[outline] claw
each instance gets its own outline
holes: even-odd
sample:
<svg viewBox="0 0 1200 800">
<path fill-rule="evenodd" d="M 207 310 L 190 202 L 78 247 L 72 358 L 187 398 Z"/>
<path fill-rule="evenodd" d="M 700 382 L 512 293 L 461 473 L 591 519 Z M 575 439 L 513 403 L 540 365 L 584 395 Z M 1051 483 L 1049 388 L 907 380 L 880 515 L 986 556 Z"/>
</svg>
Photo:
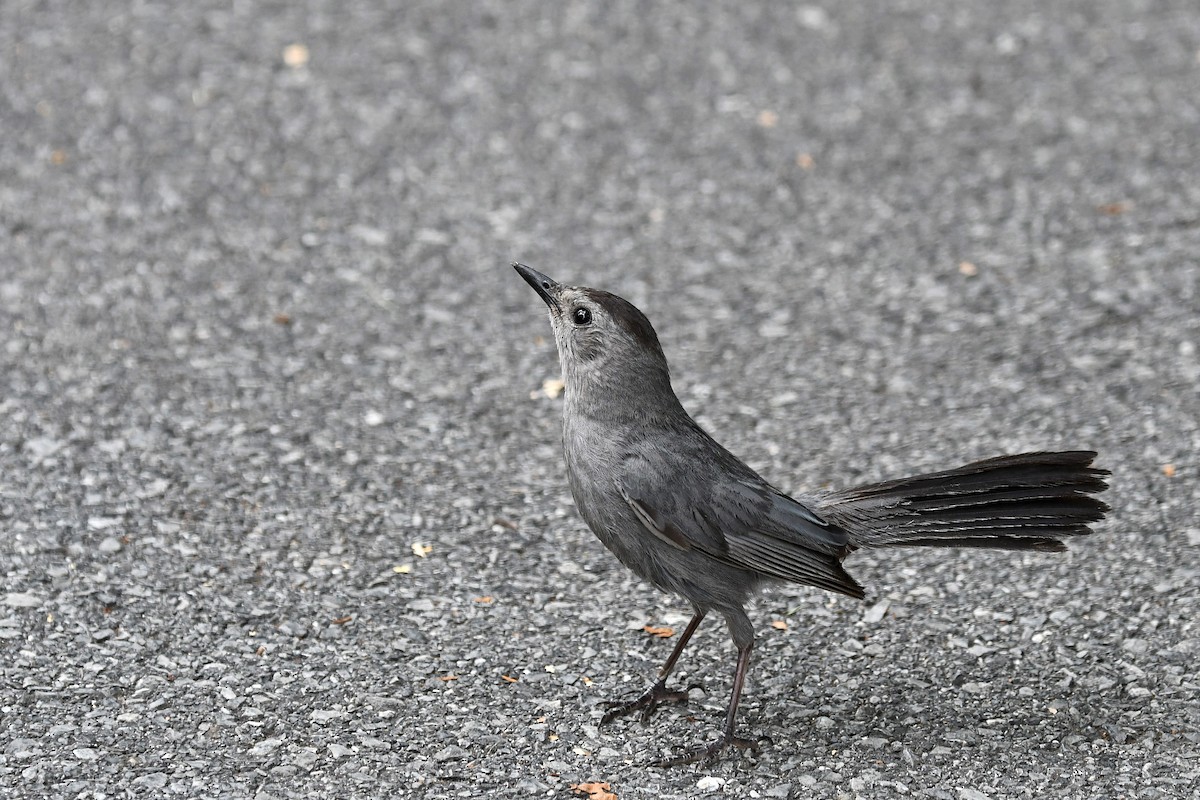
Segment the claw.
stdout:
<svg viewBox="0 0 1200 800">
<path fill-rule="evenodd" d="M 692 686 L 684 690 L 668 690 L 663 679 L 653 685 L 642 695 L 630 701 L 606 701 L 602 704 L 609 709 L 602 718 L 600 724 L 605 725 L 617 718 L 641 709 L 641 722 L 647 722 L 661 703 L 682 703 L 688 701 L 688 693 Z"/>
<path fill-rule="evenodd" d="M 703 746 L 675 758 L 663 759 L 652 763 L 651 766 L 664 768 L 702 762 L 707 763 L 713 761 L 727 748 L 732 746 L 744 751 L 748 750 L 756 752 L 760 749 L 757 741 L 726 734 L 710 744 Z"/>
</svg>

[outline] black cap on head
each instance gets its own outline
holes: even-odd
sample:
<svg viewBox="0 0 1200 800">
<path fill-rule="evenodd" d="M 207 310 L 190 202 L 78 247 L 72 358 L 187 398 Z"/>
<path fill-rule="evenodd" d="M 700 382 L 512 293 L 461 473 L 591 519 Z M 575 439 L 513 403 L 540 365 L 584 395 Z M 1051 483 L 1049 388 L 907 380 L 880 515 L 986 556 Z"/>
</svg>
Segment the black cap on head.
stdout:
<svg viewBox="0 0 1200 800">
<path fill-rule="evenodd" d="M 640 344 L 648 350 L 661 353 L 661 347 L 655 331 L 647 317 L 629 301 L 609 292 L 589 288 L 583 290 L 587 297 L 599 305 Z"/>
</svg>

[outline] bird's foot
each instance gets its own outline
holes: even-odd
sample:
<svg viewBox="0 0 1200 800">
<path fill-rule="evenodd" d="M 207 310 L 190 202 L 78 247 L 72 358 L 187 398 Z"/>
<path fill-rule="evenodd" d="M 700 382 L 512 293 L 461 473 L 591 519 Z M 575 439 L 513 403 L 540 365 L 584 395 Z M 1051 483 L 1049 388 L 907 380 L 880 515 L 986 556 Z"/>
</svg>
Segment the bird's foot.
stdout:
<svg viewBox="0 0 1200 800">
<path fill-rule="evenodd" d="M 660 679 L 639 697 L 629 701 L 607 701 L 602 704 L 609 709 L 601 720 L 600 724 L 604 725 L 619 717 L 624 716 L 635 711 L 641 710 L 641 718 L 643 722 L 648 721 L 661 703 L 685 703 L 688 699 L 690 690 L 694 688 L 703 688 L 698 684 L 694 684 L 683 690 L 670 690 L 665 687 L 665 679 Z"/>
<path fill-rule="evenodd" d="M 724 751 L 731 746 L 743 751 L 747 750 L 758 751 L 759 747 L 758 741 L 742 738 L 727 732 L 715 741 L 709 744 L 674 758 L 665 758 L 652 763 L 651 766 L 662 767 L 671 767 L 703 762 L 707 763 L 713 761 Z"/>
</svg>

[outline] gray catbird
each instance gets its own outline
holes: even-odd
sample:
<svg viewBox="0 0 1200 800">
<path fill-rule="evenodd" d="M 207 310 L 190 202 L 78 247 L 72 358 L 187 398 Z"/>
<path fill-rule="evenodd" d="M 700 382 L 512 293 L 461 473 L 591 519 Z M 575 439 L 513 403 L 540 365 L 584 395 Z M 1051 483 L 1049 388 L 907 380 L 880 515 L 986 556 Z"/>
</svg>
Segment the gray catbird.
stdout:
<svg viewBox="0 0 1200 800">
<path fill-rule="evenodd" d="M 711 759 L 727 747 L 753 748 L 755 743 L 735 736 L 735 720 L 755 634 L 743 605 L 761 584 L 774 580 L 801 583 L 863 599 L 864 589 L 843 569 L 842 560 L 856 549 L 904 546 L 973 547 L 1059 552 L 1066 549 L 1061 539 L 1090 533 L 1089 524 L 1100 520 L 1109 507 L 1090 495 L 1105 490 L 1107 471 L 1090 466 L 1096 454 L 1089 451 L 1027 453 L 993 458 L 950 470 L 796 499 L 776 489 L 703 431 L 679 403 L 670 383 L 667 363 L 651 322 L 629 302 L 606 291 L 562 285 L 523 264 L 512 265 L 548 305 L 565 384 L 563 444 L 569 483 L 578 510 L 593 532 L 625 565 L 654 586 L 688 599 L 695 613 L 650 689 L 634 700 L 612 704 L 602 723 L 639 708 L 647 718 L 660 702 L 686 700 L 687 692 L 667 690 L 665 681 L 689 639 L 708 612 L 715 611 L 725 618 L 739 655 L 722 735 L 713 743 L 660 765 Z"/>
</svg>

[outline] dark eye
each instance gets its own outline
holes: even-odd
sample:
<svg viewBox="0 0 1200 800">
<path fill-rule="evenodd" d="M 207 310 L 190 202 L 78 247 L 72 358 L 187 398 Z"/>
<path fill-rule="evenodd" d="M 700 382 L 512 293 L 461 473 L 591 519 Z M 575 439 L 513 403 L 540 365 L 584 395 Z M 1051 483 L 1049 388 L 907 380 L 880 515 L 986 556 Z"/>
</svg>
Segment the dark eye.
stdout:
<svg viewBox="0 0 1200 800">
<path fill-rule="evenodd" d="M 573 322 L 577 325 L 581 326 L 590 324 L 592 320 L 591 312 L 587 308 L 579 307 L 574 310 L 573 315 Z"/>
</svg>

